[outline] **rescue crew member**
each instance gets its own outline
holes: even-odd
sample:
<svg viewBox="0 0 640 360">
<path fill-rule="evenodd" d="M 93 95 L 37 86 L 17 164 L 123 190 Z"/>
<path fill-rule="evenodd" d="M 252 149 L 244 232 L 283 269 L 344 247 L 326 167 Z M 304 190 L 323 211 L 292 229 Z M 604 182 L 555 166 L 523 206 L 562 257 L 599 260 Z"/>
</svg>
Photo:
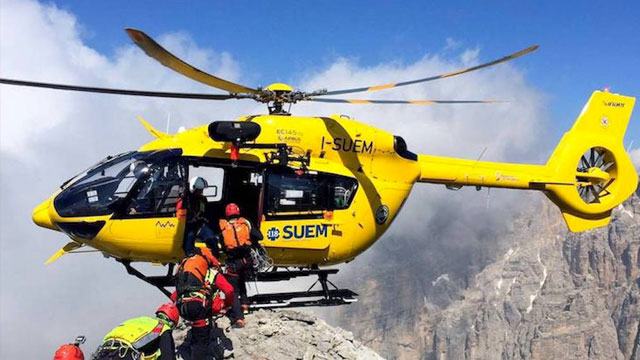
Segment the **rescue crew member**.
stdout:
<svg viewBox="0 0 640 360">
<path fill-rule="evenodd" d="M 91 360 L 139 360 L 143 359 L 166 360 L 176 360 L 175 347 L 172 334 L 173 329 L 179 321 L 179 312 L 174 303 L 167 303 L 162 305 L 157 309 L 155 318 L 146 316 L 134 318 L 126 321 L 114 329 L 104 337 L 103 344 L 99 346 Z"/>
<path fill-rule="evenodd" d="M 259 246 L 258 241 L 262 240 L 263 236 L 259 229 L 252 227 L 251 223 L 245 218 L 240 216 L 240 208 L 234 203 L 229 203 L 225 209 L 225 213 L 226 219 L 219 219 L 220 234 L 218 238 L 221 243 L 224 250 L 227 255 L 226 272 L 228 280 L 232 283 L 236 291 L 240 301 L 242 310 L 247 311 L 249 307 L 246 286 L 246 280 L 254 275 L 254 265 L 251 253 L 251 249 L 252 245 Z"/>
<path fill-rule="evenodd" d="M 178 201 L 176 205 L 176 209 L 179 217 L 184 215 L 184 211 L 186 211 L 186 224 L 185 235 L 183 243 L 183 249 L 186 256 L 190 256 L 194 250 L 197 237 L 204 241 L 209 247 L 214 248 L 214 234 L 208 224 L 206 217 L 206 211 L 207 199 L 203 194 L 204 189 L 208 186 L 207 181 L 201 177 L 193 177 L 189 183 L 189 188 Z"/>
<path fill-rule="evenodd" d="M 225 296 L 224 308 L 231 307 L 232 311 L 229 317 L 236 327 L 244 327 L 244 318 L 232 286 L 226 279 L 223 274 L 219 273 L 220 264 L 208 248 L 202 248 L 196 247 L 192 255 L 182 260 L 176 274 L 176 302 L 181 316 L 192 323 L 191 333 L 192 337 L 191 350 L 191 360 L 198 360 L 205 359 L 209 343 L 212 326 L 212 316 L 217 312 L 221 312 L 222 309 L 215 309 L 221 304 L 215 300 L 220 290 Z"/>
<path fill-rule="evenodd" d="M 82 336 L 78 336 L 74 343 L 65 344 L 59 347 L 54 355 L 54 360 L 84 360 L 84 354 L 80 347 L 80 344 L 84 343 L 86 337 Z"/>
</svg>

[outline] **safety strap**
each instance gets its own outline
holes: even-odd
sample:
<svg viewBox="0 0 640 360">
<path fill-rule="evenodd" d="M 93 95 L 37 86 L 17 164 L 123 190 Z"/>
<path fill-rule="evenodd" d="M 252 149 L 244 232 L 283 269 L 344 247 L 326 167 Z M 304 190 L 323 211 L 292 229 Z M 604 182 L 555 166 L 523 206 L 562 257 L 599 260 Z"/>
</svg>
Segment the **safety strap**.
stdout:
<svg viewBox="0 0 640 360">
<path fill-rule="evenodd" d="M 191 322 L 192 327 L 194 327 L 196 328 L 208 326 L 210 324 L 210 320 L 208 317 L 207 319 L 203 319 L 194 321 Z"/>
<path fill-rule="evenodd" d="M 235 225 L 234 223 L 229 222 L 229 224 L 232 228 L 234 235 L 234 236 L 236 243 L 236 248 L 239 248 L 240 246 L 236 230 Z"/>
<path fill-rule="evenodd" d="M 187 294 L 180 298 L 180 301 L 183 302 L 200 301 L 204 303 L 206 302 L 206 295 L 199 292 L 194 292 Z"/>
<path fill-rule="evenodd" d="M 119 339 L 109 339 L 99 347 L 96 351 L 96 355 L 103 351 L 117 351 L 118 358 L 124 358 L 130 351 L 132 360 L 141 360 L 141 352 L 137 350 L 129 343 Z"/>
</svg>

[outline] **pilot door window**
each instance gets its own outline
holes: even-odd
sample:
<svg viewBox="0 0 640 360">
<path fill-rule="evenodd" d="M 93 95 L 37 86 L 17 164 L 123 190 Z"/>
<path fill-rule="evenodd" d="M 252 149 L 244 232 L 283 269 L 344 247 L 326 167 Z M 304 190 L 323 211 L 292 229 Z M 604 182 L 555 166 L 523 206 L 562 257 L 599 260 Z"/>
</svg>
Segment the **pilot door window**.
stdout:
<svg viewBox="0 0 640 360">
<path fill-rule="evenodd" d="M 132 199 L 127 210 L 127 215 L 134 216 L 146 215 L 161 216 L 174 216 L 176 209 L 176 205 L 183 191 L 186 183 L 184 171 L 184 167 L 175 161 L 148 166 L 145 171 L 146 173 L 137 186 L 138 192 Z"/>
<path fill-rule="evenodd" d="M 311 173 L 299 175 L 294 172 L 270 172 L 268 176 L 266 207 L 267 213 L 298 212 L 315 212 L 325 210 L 334 210 L 345 209 L 349 207 L 357 189 L 357 181 L 351 178 L 327 174 Z"/>
</svg>

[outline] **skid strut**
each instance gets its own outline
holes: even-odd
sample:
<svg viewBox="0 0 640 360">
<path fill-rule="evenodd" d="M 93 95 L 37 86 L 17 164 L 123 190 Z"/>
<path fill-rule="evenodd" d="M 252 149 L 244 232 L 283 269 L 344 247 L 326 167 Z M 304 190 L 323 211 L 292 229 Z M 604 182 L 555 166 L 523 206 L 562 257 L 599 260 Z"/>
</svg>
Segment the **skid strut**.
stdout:
<svg viewBox="0 0 640 360">
<path fill-rule="evenodd" d="M 128 260 L 116 259 L 116 261 L 120 262 L 125 268 L 128 274 L 132 275 L 158 288 L 165 295 L 170 298 L 171 292 L 165 288 L 174 286 L 174 279 L 173 272 L 175 264 L 171 263 L 168 266 L 167 275 L 163 276 L 147 276 L 142 273 L 131 265 L 131 261 Z"/>
</svg>

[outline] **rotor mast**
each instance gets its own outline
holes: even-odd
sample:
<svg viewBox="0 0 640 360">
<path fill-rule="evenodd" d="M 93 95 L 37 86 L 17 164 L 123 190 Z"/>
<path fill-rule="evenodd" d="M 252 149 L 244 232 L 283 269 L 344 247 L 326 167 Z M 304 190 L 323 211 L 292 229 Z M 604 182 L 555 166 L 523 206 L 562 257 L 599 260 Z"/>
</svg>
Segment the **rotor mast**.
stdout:
<svg viewBox="0 0 640 360">
<path fill-rule="evenodd" d="M 289 111 L 284 110 L 284 103 L 291 103 L 295 102 L 291 95 L 294 94 L 293 88 L 289 85 L 282 83 L 273 83 L 264 89 L 267 94 L 268 95 L 263 98 L 267 104 L 269 110 L 269 114 L 278 115 L 290 115 Z"/>
</svg>

